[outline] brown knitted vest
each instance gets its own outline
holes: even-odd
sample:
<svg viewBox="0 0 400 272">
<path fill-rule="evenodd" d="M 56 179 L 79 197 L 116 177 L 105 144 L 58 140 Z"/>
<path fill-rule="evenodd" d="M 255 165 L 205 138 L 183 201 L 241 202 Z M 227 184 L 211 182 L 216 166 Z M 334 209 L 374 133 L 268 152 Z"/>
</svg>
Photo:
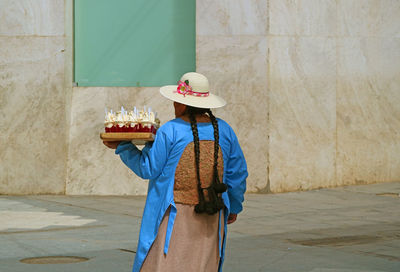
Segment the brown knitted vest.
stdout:
<svg viewBox="0 0 400 272">
<path fill-rule="evenodd" d="M 196 167 L 194 149 L 194 143 L 192 142 L 187 145 L 183 153 L 177 166 L 175 174 L 174 195 L 174 199 L 175 203 L 178 203 L 190 205 L 195 205 L 199 203 L 199 196 L 197 188 Z M 213 178 L 214 148 L 214 141 L 199 141 L 200 149 L 200 178 L 203 189 L 211 185 Z M 223 180 L 223 158 L 221 149 L 219 146 L 218 161 L 218 174 L 221 181 Z M 207 200 L 207 196 L 205 192 L 205 196 Z"/>
</svg>

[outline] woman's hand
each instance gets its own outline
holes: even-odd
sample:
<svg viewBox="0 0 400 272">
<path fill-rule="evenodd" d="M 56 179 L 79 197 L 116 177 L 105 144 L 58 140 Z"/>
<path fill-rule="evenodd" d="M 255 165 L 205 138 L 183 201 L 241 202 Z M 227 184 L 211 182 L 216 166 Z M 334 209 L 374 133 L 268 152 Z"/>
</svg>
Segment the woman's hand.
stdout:
<svg viewBox="0 0 400 272">
<path fill-rule="evenodd" d="M 108 147 L 112 149 L 116 149 L 117 147 L 121 142 L 122 141 L 103 141 L 103 144 Z"/>
<path fill-rule="evenodd" d="M 237 218 L 237 214 L 234 214 L 230 213 L 228 217 L 228 218 L 227 224 L 230 224 L 235 222 Z"/>
</svg>

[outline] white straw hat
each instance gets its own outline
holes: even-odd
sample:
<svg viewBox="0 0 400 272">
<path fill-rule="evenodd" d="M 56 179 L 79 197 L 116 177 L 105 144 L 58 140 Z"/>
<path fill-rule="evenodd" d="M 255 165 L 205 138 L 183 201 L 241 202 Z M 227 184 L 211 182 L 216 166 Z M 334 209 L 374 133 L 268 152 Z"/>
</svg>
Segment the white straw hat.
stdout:
<svg viewBox="0 0 400 272">
<path fill-rule="evenodd" d="M 210 93 L 209 88 L 209 84 L 208 80 L 204 75 L 194 72 L 190 72 L 183 75 L 177 85 L 170 85 L 164 86 L 160 88 L 160 93 L 165 97 L 173 101 L 178 102 L 182 104 L 199 108 L 217 108 L 222 107 L 226 105 L 226 101 L 220 97 L 216 95 Z"/>
</svg>

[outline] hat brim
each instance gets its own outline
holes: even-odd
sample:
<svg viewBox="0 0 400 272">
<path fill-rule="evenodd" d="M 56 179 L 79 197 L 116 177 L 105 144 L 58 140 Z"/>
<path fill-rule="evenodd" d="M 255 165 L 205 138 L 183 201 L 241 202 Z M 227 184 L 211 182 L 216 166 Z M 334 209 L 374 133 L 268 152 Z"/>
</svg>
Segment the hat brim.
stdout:
<svg viewBox="0 0 400 272">
<path fill-rule="evenodd" d="M 201 108 L 218 108 L 222 107 L 226 105 L 226 101 L 222 98 L 216 95 L 210 94 L 206 97 L 201 97 L 190 95 L 186 95 L 180 94 L 176 92 L 178 85 L 168 85 L 160 88 L 160 93 L 166 98 L 179 103 L 194 107 Z"/>
</svg>

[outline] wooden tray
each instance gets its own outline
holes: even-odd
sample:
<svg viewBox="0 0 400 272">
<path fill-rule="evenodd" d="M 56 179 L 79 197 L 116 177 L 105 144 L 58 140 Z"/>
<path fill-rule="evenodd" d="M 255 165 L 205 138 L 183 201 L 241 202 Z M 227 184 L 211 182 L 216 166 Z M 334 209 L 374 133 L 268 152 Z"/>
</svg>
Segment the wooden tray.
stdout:
<svg viewBox="0 0 400 272">
<path fill-rule="evenodd" d="M 147 142 L 150 141 L 154 141 L 154 134 L 149 132 L 139 132 L 121 133 L 115 132 L 117 133 L 100 133 L 100 138 L 105 141 L 132 141 L 132 143 L 139 145 L 143 145 Z"/>
</svg>

